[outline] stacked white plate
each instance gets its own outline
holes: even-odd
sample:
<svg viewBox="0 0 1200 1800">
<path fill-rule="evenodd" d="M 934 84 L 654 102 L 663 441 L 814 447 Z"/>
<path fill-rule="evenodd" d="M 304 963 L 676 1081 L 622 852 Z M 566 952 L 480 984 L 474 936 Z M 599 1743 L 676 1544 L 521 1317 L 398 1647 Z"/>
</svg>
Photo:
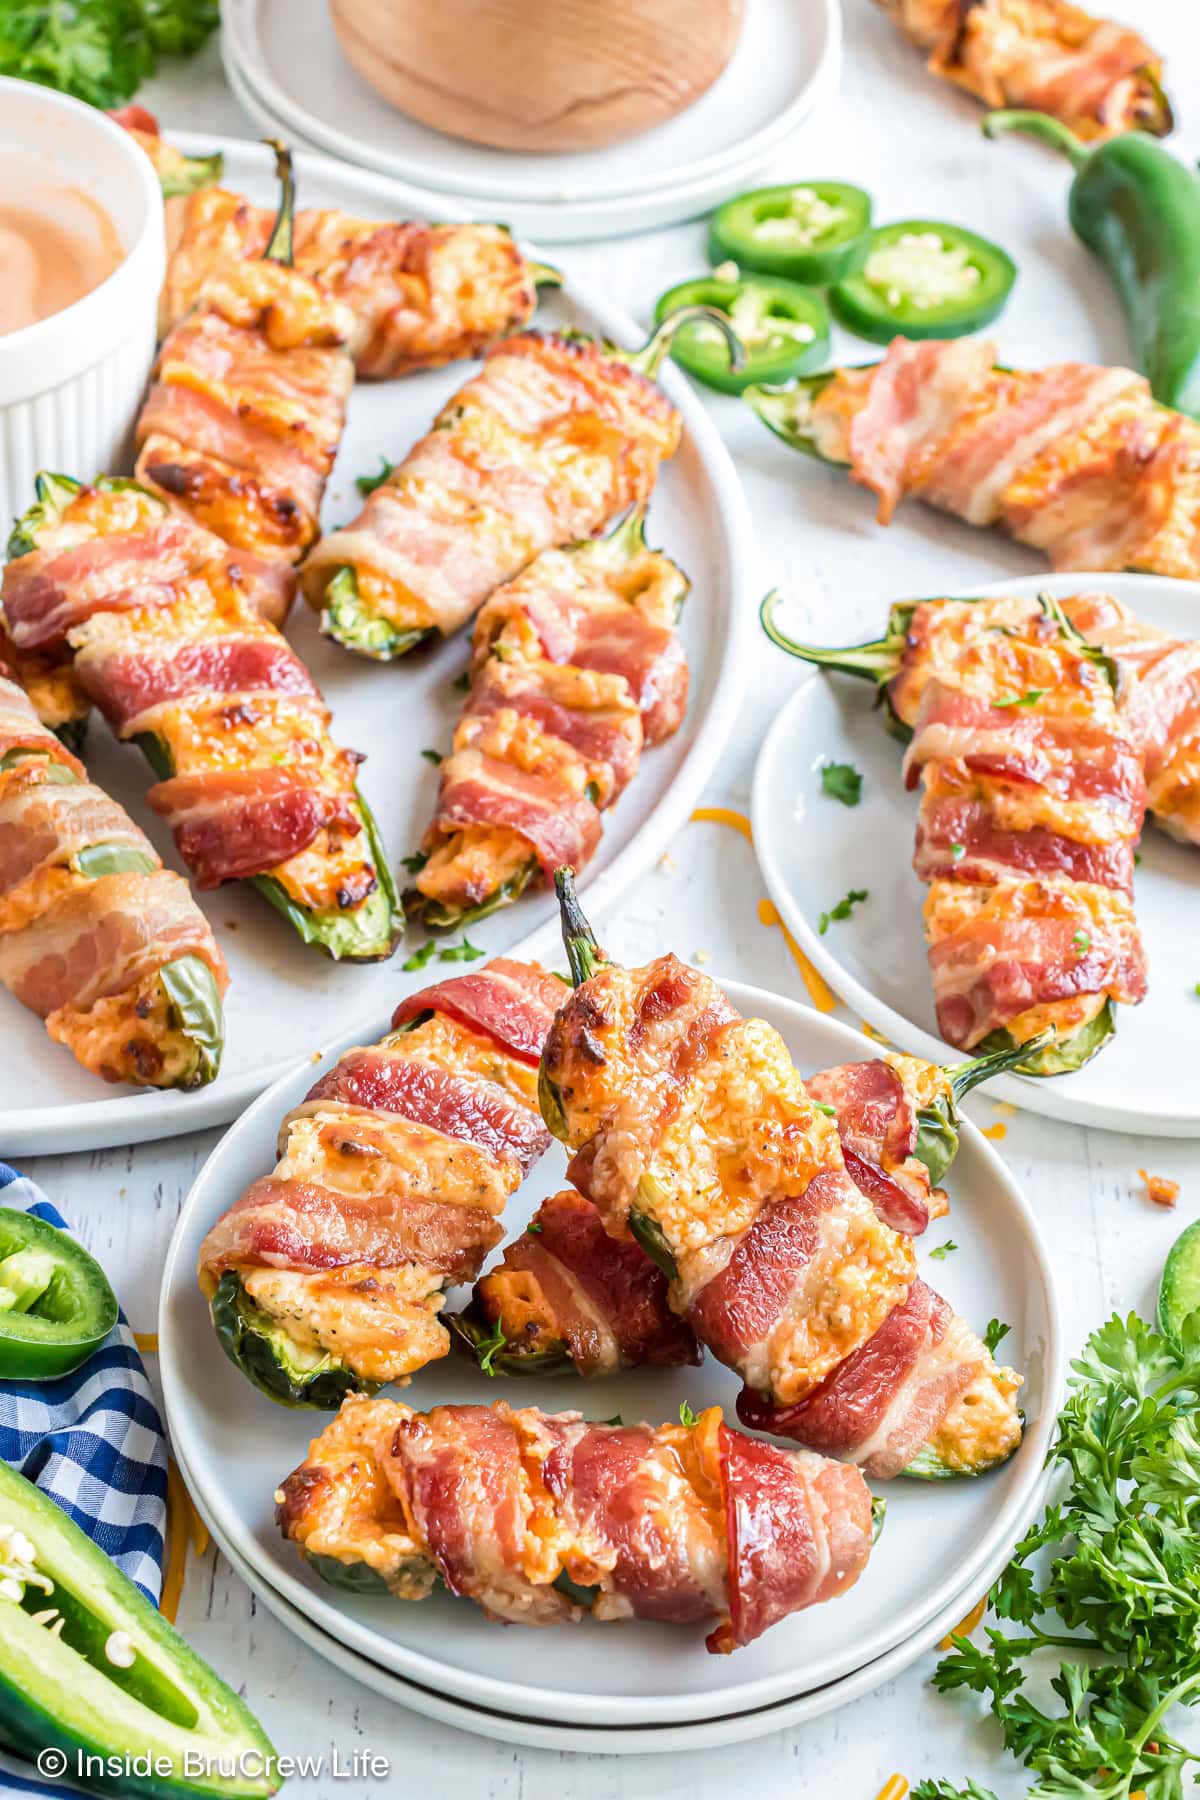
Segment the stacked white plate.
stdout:
<svg viewBox="0 0 1200 1800">
<path fill-rule="evenodd" d="M 328 0 L 224 0 L 222 44 L 226 73 L 238 99 L 265 129 L 408 183 L 417 212 L 438 214 L 438 204 L 452 198 L 457 214 L 502 219 L 520 232 L 552 242 L 581 241 L 654 228 L 699 215 L 755 181 L 824 95 L 836 89 L 841 64 L 841 24 L 837 0 L 746 0 L 744 27 L 735 54 L 719 79 L 694 105 L 664 126 L 608 148 L 571 154 L 500 152 L 452 138 L 404 117 L 372 90 L 342 56 L 330 19 Z"/>
<path fill-rule="evenodd" d="M 581 1625 L 546 1631 L 500 1631 L 469 1604 L 442 1594 L 417 1605 L 335 1591 L 310 1573 L 273 1525 L 273 1491 L 304 1456 L 324 1417 L 271 1405 L 220 1354 L 194 1277 L 199 1246 L 209 1227 L 250 1182 L 274 1165 L 277 1124 L 341 1049 L 340 1044 L 287 1076 L 255 1103 L 217 1147 L 185 1203 L 164 1274 L 159 1331 L 164 1395 L 175 1453 L 213 1536 L 268 1608 L 321 1655 L 383 1694 L 430 1716 L 509 1741 L 579 1750 L 640 1751 L 711 1745 L 751 1738 L 816 1716 L 888 1680 L 951 1629 L 998 1574 L 1043 1496 L 1044 1460 L 1062 1383 L 1062 1351 L 1051 1271 L 1035 1220 L 1005 1166 L 975 1128 L 967 1124 L 950 1181 L 953 1236 L 963 1248 L 939 1262 L 931 1279 L 977 1327 L 995 1317 L 1011 1323 L 1002 1354 L 1024 1374 L 1025 1440 L 1009 1464 L 979 1480 L 889 1483 L 887 1522 L 867 1570 L 849 1595 L 784 1622 L 729 1659 L 708 1656 L 697 1630 L 655 1625 Z M 721 1403 L 732 1419 L 737 1381 L 710 1359 L 700 1369 L 635 1371 L 586 1387 L 569 1378 L 489 1381 L 465 1361 L 451 1357 L 422 1371 L 403 1395 L 415 1407 L 496 1399 L 604 1417 L 674 1419 L 681 1404 Z M 872 1056 L 876 1049 L 857 1033 L 790 1000 L 727 982 L 735 1006 L 778 1027 L 802 1071 Z M 510 1207 L 505 1224 L 518 1234 L 543 1196 L 562 1185 L 566 1156 L 555 1144 Z M 930 1228 L 931 1242 L 948 1235 L 941 1223 Z"/>
</svg>

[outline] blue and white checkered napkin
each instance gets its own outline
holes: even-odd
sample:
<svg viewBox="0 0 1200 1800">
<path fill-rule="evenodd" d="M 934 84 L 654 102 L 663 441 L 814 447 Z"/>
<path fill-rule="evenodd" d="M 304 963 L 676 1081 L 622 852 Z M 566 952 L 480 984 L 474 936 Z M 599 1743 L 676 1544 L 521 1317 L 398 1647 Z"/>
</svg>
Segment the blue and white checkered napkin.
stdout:
<svg viewBox="0 0 1200 1800">
<path fill-rule="evenodd" d="M 79 1369 L 53 1381 L 33 1383 L 0 1380 L 0 1457 L 51 1496 L 156 1605 L 161 1591 L 166 1519 L 167 1459 L 163 1430 L 146 1373 L 123 1312 L 115 1330 Z M 0 1162 L 0 1207 L 22 1209 L 61 1228 L 67 1224 L 32 1181 Z M 0 1748 L 0 1791 L 45 1794 L 63 1800 L 72 1789 L 38 1780 L 28 1764 L 11 1758 Z"/>
</svg>

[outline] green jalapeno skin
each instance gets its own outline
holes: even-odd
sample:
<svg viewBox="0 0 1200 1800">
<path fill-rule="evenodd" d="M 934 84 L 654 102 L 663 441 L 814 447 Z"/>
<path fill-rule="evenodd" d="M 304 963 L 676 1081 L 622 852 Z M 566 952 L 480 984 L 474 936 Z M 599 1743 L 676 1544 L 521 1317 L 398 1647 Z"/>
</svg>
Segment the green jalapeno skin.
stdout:
<svg viewBox="0 0 1200 1800">
<path fill-rule="evenodd" d="M 705 327 L 683 327 L 677 334 L 671 353 L 677 364 L 693 377 L 717 391 L 738 395 L 750 384 L 783 382 L 827 360 L 830 346 L 831 323 L 828 308 L 818 293 L 783 278 L 739 277 L 728 279 L 716 274 L 687 281 L 668 289 L 657 302 L 654 319 L 660 323 L 684 305 L 703 304 L 720 309 L 729 319 L 746 349 L 745 367 L 734 372 L 727 345 L 700 333 Z"/>
<path fill-rule="evenodd" d="M 434 628 L 400 629 L 380 615 L 373 613 L 359 595 L 356 574 L 353 568 L 346 566 L 339 569 L 326 588 L 319 623 L 321 633 L 358 655 L 380 662 L 394 661 L 437 636 Z"/>
<path fill-rule="evenodd" d="M 217 1338 L 228 1359 L 262 1392 L 278 1403 L 295 1408 L 308 1408 L 335 1411 L 350 1392 L 373 1394 L 384 1384 L 360 1378 L 331 1355 L 324 1355 L 309 1368 L 289 1359 L 285 1327 L 258 1308 L 246 1293 L 236 1270 L 223 1274 L 210 1300 L 210 1313 Z"/>
<path fill-rule="evenodd" d="M 541 1375 L 545 1376 L 572 1373 L 575 1366 L 568 1353 L 565 1342 L 557 1339 L 553 1347 L 523 1348 L 520 1343 L 504 1337 L 502 1328 L 483 1319 L 472 1304 L 461 1313 L 445 1316 L 444 1320 L 456 1348 L 462 1351 L 488 1376 L 502 1375 L 518 1377 Z"/>
<path fill-rule="evenodd" d="M 1077 236 L 1105 265 L 1120 297 L 1138 368 L 1148 377 L 1155 400 L 1190 417 L 1200 417 L 1200 177 L 1154 138 L 1135 130 L 1090 148 L 1060 122 L 1041 113 L 1015 110 L 989 114 L 982 127 L 989 139 L 1011 131 L 1026 133 L 1067 156 L 1076 172 L 1069 196 L 1069 220 Z"/>
<path fill-rule="evenodd" d="M 273 1794 L 280 1785 L 277 1753 L 245 1704 L 174 1630 L 167 1620 L 62 1509 L 15 1470 L 0 1462 L 0 1517 L 33 1551 L 33 1563 L 18 1565 L 15 1584 L 23 1599 L 0 1605 L 0 1738 L 31 1762 L 53 1748 L 61 1770 L 90 1769 L 85 1779 L 111 1792 L 179 1800 L 232 1800 Z M 133 1652 L 128 1668 L 104 1653 L 118 1633 Z M 116 1775 L 135 1758 L 152 1773 Z M 58 1630 L 37 1617 L 40 1610 L 58 1616 Z"/>
<path fill-rule="evenodd" d="M 708 246 L 709 260 L 715 265 L 731 260 L 741 268 L 820 287 L 838 281 L 860 263 L 871 222 L 872 202 L 865 190 L 845 182 L 817 181 L 764 187 L 736 196 L 719 207 L 710 220 Z M 823 225 L 814 217 L 806 227 L 805 214 L 811 214 L 815 201 L 838 215 Z"/>
<path fill-rule="evenodd" d="M 100 1265 L 74 1238 L 45 1220 L 19 1209 L 0 1208 L 0 1379 L 19 1381 L 48 1381 L 77 1369 L 110 1334 L 119 1317 L 116 1297 Z"/>
<path fill-rule="evenodd" d="M 829 297 L 835 315 L 846 328 L 871 342 L 887 345 L 899 334 L 911 339 L 952 338 L 970 334 L 994 320 L 1005 306 L 1017 276 L 1016 264 L 1001 247 L 967 229 L 930 220 L 907 220 L 872 231 L 862 266 L 833 287 Z M 960 258 L 961 292 L 923 298 L 918 285 L 906 284 L 903 264 L 906 243 L 910 245 L 909 261 L 922 255 L 922 246 L 936 241 L 943 259 Z M 899 264 L 890 275 L 875 268 L 878 261 L 890 253 L 899 253 Z"/>
<path fill-rule="evenodd" d="M 159 183 L 163 199 L 188 195 L 202 188 L 213 185 L 220 181 L 224 168 L 223 154 L 218 151 L 204 157 L 182 156 L 176 166 L 169 170 L 160 172 Z"/>
</svg>

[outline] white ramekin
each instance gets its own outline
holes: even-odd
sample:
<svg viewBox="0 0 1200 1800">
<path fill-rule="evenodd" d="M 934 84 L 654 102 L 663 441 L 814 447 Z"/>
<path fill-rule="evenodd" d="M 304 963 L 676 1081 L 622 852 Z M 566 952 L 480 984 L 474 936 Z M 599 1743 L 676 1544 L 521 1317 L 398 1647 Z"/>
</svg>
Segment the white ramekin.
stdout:
<svg viewBox="0 0 1200 1800">
<path fill-rule="evenodd" d="M 32 503 L 34 474 L 44 468 L 90 480 L 100 473 L 128 470 L 135 421 L 155 353 L 157 300 L 165 271 L 165 242 L 161 193 L 151 163 L 129 134 L 98 110 L 39 85 L 0 76 L 0 170 L 19 172 L 9 191 L 16 201 L 29 178 L 79 189 L 107 211 L 126 253 L 122 264 L 99 286 L 63 311 L 0 338 L 0 544 L 8 521 Z"/>
</svg>

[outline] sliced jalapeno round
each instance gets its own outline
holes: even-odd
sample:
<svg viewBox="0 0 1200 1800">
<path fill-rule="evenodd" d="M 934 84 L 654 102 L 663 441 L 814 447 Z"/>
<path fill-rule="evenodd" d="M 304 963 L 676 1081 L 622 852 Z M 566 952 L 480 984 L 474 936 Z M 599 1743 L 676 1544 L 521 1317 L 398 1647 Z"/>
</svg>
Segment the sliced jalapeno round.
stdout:
<svg viewBox="0 0 1200 1800">
<path fill-rule="evenodd" d="M 824 285 L 838 280 L 858 265 L 871 223 L 871 198 L 862 188 L 829 180 L 764 187 L 740 195 L 722 205 L 713 215 L 709 227 L 709 256 L 714 265 L 730 259 L 742 268 L 780 276 L 799 282 Z"/>
<path fill-rule="evenodd" d="M 872 342 L 885 344 L 898 334 L 912 338 L 949 338 L 971 333 L 993 320 L 1004 307 L 1016 278 L 1016 265 L 1002 248 L 963 228 L 926 220 L 907 220 L 872 231 L 862 266 L 832 287 L 830 299 L 837 318 L 847 329 Z"/>
<path fill-rule="evenodd" d="M 693 377 L 720 391 L 739 395 L 750 384 L 782 382 L 823 362 L 829 354 L 830 316 L 822 296 L 789 280 L 746 277 L 718 270 L 710 276 L 690 280 L 668 290 L 658 300 L 654 316 L 660 321 L 683 306 L 701 302 L 727 314 L 745 349 L 745 364 L 738 372 L 731 369 L 728 345 L 717 328 L 701 320 L 681 327 L 670 351 L 675 361 Z"/>
</svg>

